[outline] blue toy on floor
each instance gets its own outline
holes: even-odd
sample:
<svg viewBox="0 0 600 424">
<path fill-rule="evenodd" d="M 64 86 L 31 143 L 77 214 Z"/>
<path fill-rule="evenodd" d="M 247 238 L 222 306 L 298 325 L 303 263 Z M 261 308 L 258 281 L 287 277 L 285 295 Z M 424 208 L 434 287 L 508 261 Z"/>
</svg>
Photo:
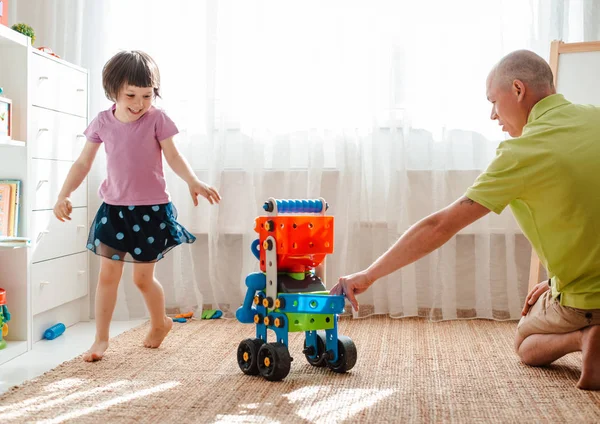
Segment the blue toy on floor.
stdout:
<svg viewBox="0 0 600 424">
<path fill-rule="evenodd" d="M 288 348 L 288 332 L 305 331 L 305 339 L 303 353 L 310 364 L 318 367 L 327 366 L 335 372 L 344 373 L 355 365 L 357 357 L 356 347 L 350 338 L 338 335 L 338 315 L 344 311 L 344 296 L 329 295 L 322 278 L 325 272 L 314 272 L 320 268 L 324 269 L 325 256 L 333 252 L 333 217 L 325 215 L 327 205 L 324 199 L 310 200 L 278 200 L 270 198 L 263 207 L 268 214 L 255 219 L 255 230 L 260 237 L 252 243 L 252 251 L 260 262 L 261 271 L 247 276 L 246 281 L 247 290 L 243 305 L 236 312 L 236 317 L 241 323 L 256 323 L 256 338 L 246 339 L 239 344 L 237 353 L 238 365 L 245 374 L 254 375 L 260 374 L 269 381 L 280 381 L 288 375 L 292 361 Z M 267 343 L 267 330 L 272 330 L 277 338 L 275 342 Z"/>
</svg>

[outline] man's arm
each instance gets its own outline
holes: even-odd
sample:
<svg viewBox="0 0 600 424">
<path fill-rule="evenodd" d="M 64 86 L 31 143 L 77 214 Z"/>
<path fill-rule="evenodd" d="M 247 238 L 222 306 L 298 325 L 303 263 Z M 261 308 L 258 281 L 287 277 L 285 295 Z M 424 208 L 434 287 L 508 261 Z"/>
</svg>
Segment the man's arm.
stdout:
<svg viewBox="0 0 600 424">
<path fill-rule="evenodd" d="M 466 197 L 462 197 L 447 207 L 421 220 L 409 228 L 388 251 L 376 260 L 366 271 L 368 279 L 372 282 L 416 261 L 442 246 L 460 230 L 488 214 L 490 210 Z"/>
<path fill-rule="evenodd" d="M 383 277 L 403 267 L 416 261 L 440 247 L 463 228 L 488 214 L 490 210 L 466 197 L 462 197 L 447 207 L 423 219 L 408 229 L 388 251 L 381 256 L 366 270 L 358 272 L 349 276 L 341 277 L 336 285 L 331 289 L 330 294 L 335 295 L 345 295 L 355 310 L 358 310 L 358 302 L 354 296 L 363 292 L 378 279 Z"/>
</svg>

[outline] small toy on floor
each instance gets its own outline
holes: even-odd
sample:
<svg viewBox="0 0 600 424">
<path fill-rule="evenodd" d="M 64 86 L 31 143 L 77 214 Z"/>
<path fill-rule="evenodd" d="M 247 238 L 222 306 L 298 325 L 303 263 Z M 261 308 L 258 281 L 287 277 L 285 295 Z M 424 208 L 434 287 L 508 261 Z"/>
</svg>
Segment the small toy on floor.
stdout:
<svg viewBox="0 0 600 424">
<path fill-rule="evenodd" d="M 44 338 L 48 340 L 53 340 L 63 334 L 66 329 L 66 326 L 62 323 L 58 323 L 47 329 L 44 333 Z"/>
<path fill-rule="evenodd" d="M 178 314 L 172 318 L 173 322 L 184 323 L 188 322 L 187 321 L 192 319 L 194 313 L 192 312 L 188 312 L 184 313 Z"/>
<path fill-rule="evenodd" d="M 201 317 L 203 319 L 217 319 L 221 317 L 222 315 L 222 311 L 217 309 L 218 310 L 210 309 L 205 309 L 207 310 L 203 310 Z"/>
<path fill-rule="evenodd" d="M 223 314 L 221 310 L 209 309 L 202 310 L 201 319 L 216 319 L 220 318 Z M 172 318 L 173 322 L 184 323 L 193 318 L 194 312 L 188 312 L 186 313 L 178 314 Z"/>
</svg>

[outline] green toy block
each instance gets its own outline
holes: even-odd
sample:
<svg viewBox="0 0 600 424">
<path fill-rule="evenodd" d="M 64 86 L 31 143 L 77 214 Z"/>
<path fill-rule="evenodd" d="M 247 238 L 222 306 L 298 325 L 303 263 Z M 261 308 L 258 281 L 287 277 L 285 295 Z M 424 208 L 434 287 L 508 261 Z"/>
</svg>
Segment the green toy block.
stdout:
<svg viewBox="0 0 600 424">
<path fill-rule="evenodd" d="M 286 313 L 289 320 L 289 332 L 311 331 L 316 330 L 320 330 L 333 329 L 334 325 L 334 314 L 306 314 Z"/>
</svg>

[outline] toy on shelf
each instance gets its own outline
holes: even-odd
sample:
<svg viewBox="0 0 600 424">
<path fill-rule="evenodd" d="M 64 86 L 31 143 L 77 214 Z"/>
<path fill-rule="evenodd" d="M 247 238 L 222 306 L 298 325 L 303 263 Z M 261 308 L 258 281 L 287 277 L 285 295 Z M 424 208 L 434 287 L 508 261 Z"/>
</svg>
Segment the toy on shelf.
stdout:
<svg viewBox="0 0 600 424">
<path fill-rule="evenodd" d="M 13 107 L 12 100 L 4 97 L 0 97 L 0 140 L 11 140 L 13 136 L 12 119 L 13 111 Z"/>
<path fill-rule="evenodd" d="M 10 321 L 11 317 L 8 308 L 6 304 L 6 291 L 0 287 L 0 346 L 0 350 L 6 348 L 7 343 L 4 339 L 8 334 L 8 326 L 7 322 Z"/>
<path fill-rule="evenodd" d="M 246 278 L 247 289 L 243 305 L 235 312 L 239 322 L 256 324 L 256 337 L 243 340 L 238 346 L 237 357 L 239 368 L 247 375 L 261 375 L 269 381 L 278 381 L 284 379 L 290 371 L 292 359 L 288 349 L 288 333 L 304 331 L 305 337 L 303 353 L 309 364 L 318 367 L 328 366 L 333 372 L 344 373 L 352 369 L 356 362 L 357 352 L 353 341 L 345 336 L 338 336 L 338 315 L 344 311 L 344 296 L 329 295 L 323 280 L 326 255 L 333 253 L 334 231 L 334 218 L 325 214 L 328 206 L 324 199 L 308 200 L 282 200 L 270 198 L 263 206 L 268 215 L 256 218 L 254 228 L 260 237 L 251 244 L 252 253 L 259 259 L 261 272 L 251 273 Z M 275 342 L 267 343 L 267 330 L 272 330 L 276 337 Z"/>
<path fill-rule="evenodd" d="M 48 47 L 43 46 L 37 48 L 38 50 L 48 54 L 51 56 L 58 58 L 61 58 L 55 53 L 54 53 L 52 49 Z"/>
</svg>

